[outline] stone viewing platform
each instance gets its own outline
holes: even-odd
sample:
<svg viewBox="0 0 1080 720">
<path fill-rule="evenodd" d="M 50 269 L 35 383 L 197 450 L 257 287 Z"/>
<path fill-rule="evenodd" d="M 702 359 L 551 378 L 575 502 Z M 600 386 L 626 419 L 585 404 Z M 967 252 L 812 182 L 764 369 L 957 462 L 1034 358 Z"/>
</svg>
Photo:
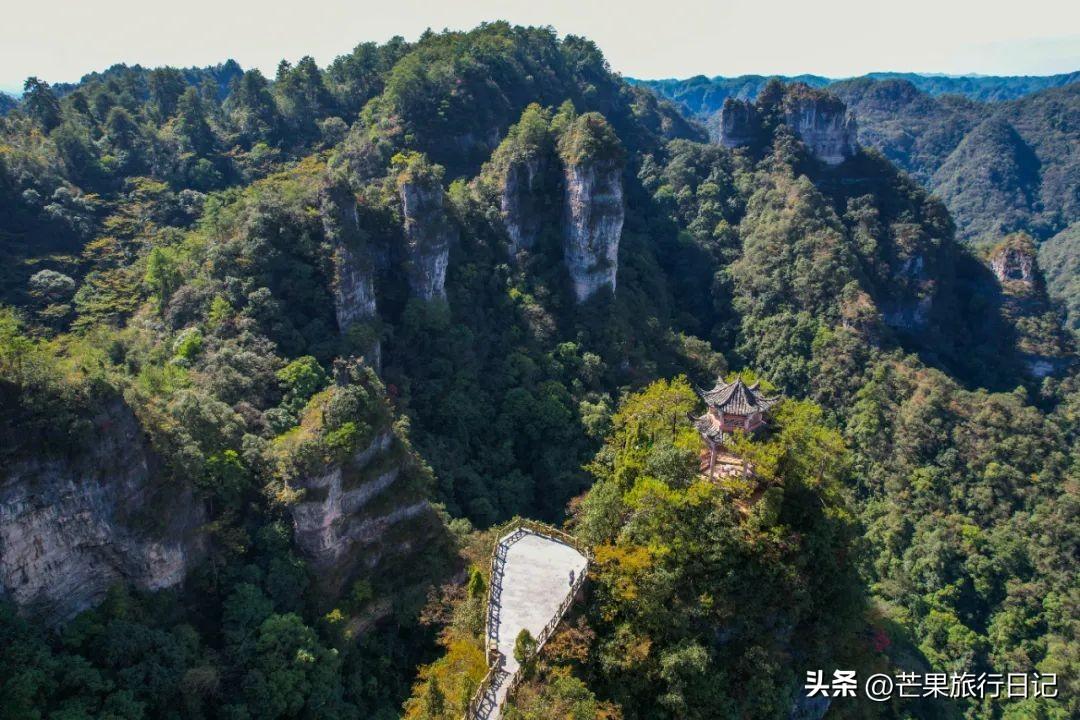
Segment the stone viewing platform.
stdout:
<svg viewBox="0 0 1080 720">
<path fill-rule="evenodd" d="M 514 647 L 517 636 L 524 628 L 536 639 L 539 650 L 558 625 L 585 580 L 589 562 L 587 551 L 571 536 L 538 523 L 523 521 L 499 539 L 492 557 L 486 633 L 490 669 L 469 705 L 465 720 L 494 720 L 500 717 L 506 700 L 521 679 L 519 663 L 514 657 Z"/>
</svg>

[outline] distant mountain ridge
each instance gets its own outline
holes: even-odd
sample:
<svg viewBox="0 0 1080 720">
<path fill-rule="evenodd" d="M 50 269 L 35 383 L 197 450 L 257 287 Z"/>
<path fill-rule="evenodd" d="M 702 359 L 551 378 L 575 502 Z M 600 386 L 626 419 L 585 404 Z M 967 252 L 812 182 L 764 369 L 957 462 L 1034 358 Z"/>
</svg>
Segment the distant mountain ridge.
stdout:
<svg viewBox="0 0 1080 720">
<path fill-rule="evenodd" d="M 952 76 L 897 72 L 875 72 L 849 78 L 831 78 L 810 74 L 792 76 L 770 75 L 747 75 L 732 77 L 716 76 L 711 78 L 701 75 L 685 79 L 644 80 L 628 78 L 629 83 L 648 87 L 679 104 L 693 115 L 709 115 L 719 110 L 727 97 L 743 100 L 753 100 L 770 79 L 777 78 L 786 83 L 799 82 L 818 88 L 861 80 L 904 80 L 919 90 L 930 95 L 958 95 L 978 101 L 1000 101 L 1017 99 L 1038 91 L 1067 85 L 1080 81 L 1080 71 L 1048 76 Z"/>
</svg>

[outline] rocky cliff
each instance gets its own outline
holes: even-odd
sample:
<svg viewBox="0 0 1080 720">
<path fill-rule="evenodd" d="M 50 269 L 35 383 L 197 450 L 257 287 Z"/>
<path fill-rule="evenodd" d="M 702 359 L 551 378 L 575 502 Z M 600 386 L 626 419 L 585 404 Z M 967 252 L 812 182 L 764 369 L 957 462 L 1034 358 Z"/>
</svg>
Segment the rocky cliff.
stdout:
<svg viewBox="0 0 1080 720">
<path fill-rule="evenodd" d="M 906 331 L 920 331 L 927 328 L 936 290 L 936 284 L 927 270 L 927 257 L 921 252 L 912 252 L 903 248 L 901 243 L 897 257 L 893 258 L 890 267 L 896 291 L 893 297 L 882 299 L 882 314 L 884 322 L 895 329 Z"/>
<path fill-rule="evenodd" d="M 302 491 L 300 499 L 290 506 L 296 546 L 316 571 L 323 589 L 331 596 L 336 595 L 348 581 L 371 576 L 376 570 L 394 564 L 417 562 L 415 553 L 423 549 L 433 552 L 446 530 L 426 497 L 429 473 L 409 447 L 407 439 L 390 425 L 390 415 L 384 412 L 357 422 L 369 428 L 373 417 L 381 418 L 353 452 L 317 472 L 306 474 L 297 480 L 295 489 Z M 336 368 L 337 384 L 328 391 L 322 401 L 326 408 L 346 402 L 345 395 L 368 398 L 368 412 L 373 404 L 384 408 L 381 386 L 357 364 L 349 368 Z M 357 395 L 358 384 L 366 388 Z"/>
<path fill-rule="evenodd" d="M 1061 312 L 1051 303 L 1047 294 L 1045 281 L 1037 261 L 1037 250 L 1033 239 L 1025 233 L 1016 233 L 1006 237 L 991 250 L 986 261 L 998 282 L 1002 297 L 1002 314 L 1014 329 L 1016 348 L 1021 362 L 1031 377 L 1038 379 L 1058 373 L 1068 367 L 1074 354 L 1073 339 L 1060 326 Z"/>
<path fill-rule="evenodd" d="M 98 603 L 112 584 L 124 582 L 146 589 L 160 589 L 180 583 L 202 546 L 196 531 L 205 516 L 190 487 L 168 483 L 160 477 L 158 463 L 134 414 L 120 399 L 114 399 L 92 419 L 94 430 L 91 446 L 62 457 L 17 460 L 0 472 L 0 593 L 28 611 L 41 614 L 49 623 L 61 622 Z"/>
<path fill-rule="evenodd" d="M 410 288 L 414 295 L 424 300 L 445 298 L 445 277 L 448 264 L 450 245 L 458 236 L 444 208 L 444 192 L 440 183 L 423 177 L 401 181 L 399 188 L 406 248 L 407 273 Z"/>
<path fill-rule="evenodd" d="M 343 332 L 356 322 L 374 317 L 377 311 L 374 278 L 374 265 L 365 243 L 356 202 L 347 186 L 335 184 L 322 192 L 320 209 L 327 238 L 334 248 L 334 286 L 335 313 L 339 328 Z"/>
<path fill-rule="evenodd" d="M 339 331 L 344 334 L 360 324 L 377 319 L 377 301 L 375 283 L 377 270 L 374 252 L 361 225 L 357 202 L 347 185 L 339 183 L 327 187 L 320 196 L 320 208 L 325 234 L 333 249 L 333 289 L 335 315 Z M 363 339 L 363 347 L 359 348 L 377 370 L 381 365 L 381 344 L 377 334 L 373 333 Z"/>
<path fill-rule="evenodd" d="M 819 159 L 829 165 L 838 165 L 854 155 L 857 149 L 855 120 L 847 111 L 846 106 L 838 99 L 821 91 L 788 93 L 784 105 L 784 122 L 794 130 L 800 138 Z"/>
<path fill-rule="evenodd" d="M 751 103 L 727 97 L 722 107 L 715 128 L 716 139 L 721 145 L 730 148 L 752 145 L 760 137 L 761 129 L 760 119 L 756 110 Z"/>
<path fill-rule="evenodd" d="M 857 152 L 856 123 L 843 102 L 829 93 L 797 83 L 785 87 L 768 86 L 756 103 L 727 97 L 716 119 L 711 122 L 713 135 L 719 143 L 727 147 L 755 146 L 766 135 L 765 130 L 779 121 L 791 128 L 819 160 L 830 165 L 839 165 Z"/>
<path fill-rule="evenodd" d="M 999 283 L 1005 286 L 1019 283 L 1018 289 L 1030 290 L 1036 283 L 1036 261 L 1034 244 L 1029 244 L 1021 242 L 1005 242 L 996 248 L 991 254 L 989 264 Z"/>
<path fill-rule="evenodd" d="M 344 463 L 334 466 L 326 473 L 304 479 L 301 485 L 305 492 L 303 500 L 291 508 L 296 545 L 322 575 L 343 581 L 359 567 L 373 568 L 387 555 L 405 554 L 415 549 L 415 542 L 423 539 L 423 532 L 418 532 L 412 540 L 389 541 L 392 529 L 400 527 L 422 527 L 425 523 L 434 521 L 434 512 L 430 504 L 420 496 L 408 491 L 407 483 L 397 484 L 402 474 L 402 455 L 392 432 L 384 431 Z"/>
<path fill-rule="evenodd" d="M 505 175 L 499 195 L 500 213 L 509 238 L 508 250 L 512 259 L 519 251 L 532 249 L 541 228 L 545 200 L 542 190 L 542 179 L 546 169 L 546 161 L 542 158 L 530 158 L 523 161 L 510 163 L 505 171 Z"/>
<path fill-rule="evenodd" d="M 614 132 L 603 116 L 596 113 L 588 113 L 577 118 L 559 140 L 559 152 L 564 167 L 563 252 L 577 302 L 584 301 L 606 285 L 615 291 L 618 265 L 618 253 L 625 213 L 622 176 L 623 150 Z"/>
<path fill-rule="evenodd" d="M 619 167 L 608 164 L 587 163 L 583 165 L 567 166 L 565 172 L 564 256 L 577 300 L 581 302 L 606 285 L 615 291 L 618 265 L 618 251 L 624 217 L 622 174 Z"/>
</svg>

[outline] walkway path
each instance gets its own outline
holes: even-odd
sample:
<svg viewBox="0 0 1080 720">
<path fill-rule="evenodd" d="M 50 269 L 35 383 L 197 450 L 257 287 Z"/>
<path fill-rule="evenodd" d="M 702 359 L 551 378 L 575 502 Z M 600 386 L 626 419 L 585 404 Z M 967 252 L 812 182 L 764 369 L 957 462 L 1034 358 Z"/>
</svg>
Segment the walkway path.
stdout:
<svg viewBox="0 0 1080 720">
<path fill-rule="evenodd" d="M 484 689 L 473 716 L 479 720 L 495 720 L 499 718 L 511 684 L 520 667 L 513 653 L 516 639 L 522 629 L 527 629 L 541 646 L 558 623 L 584 578 L 589 563 L 582 553 L 560 540 L 522 527 L 501 538 L 496 550 L 488 607 L 488 643 L 496 645 L 500 655 L 501 669 L 493 669 L 490 685 Z"/>
</svg>

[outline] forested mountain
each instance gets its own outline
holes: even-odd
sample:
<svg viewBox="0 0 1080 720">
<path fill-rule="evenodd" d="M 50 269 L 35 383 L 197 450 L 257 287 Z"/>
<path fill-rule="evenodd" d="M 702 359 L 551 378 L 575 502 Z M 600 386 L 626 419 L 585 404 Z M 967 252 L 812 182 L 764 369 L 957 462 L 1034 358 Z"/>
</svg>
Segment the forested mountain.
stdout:
<svg viewBox="0 0 1080 720">
<path fill-rule="evenodd" d="M 1076 73 L 1040 78 L 943 78 L 881 73 L 859 78 L 826 82 L 810 75 L 810 85 L 826 87 L 844 101 L 855 119 L 861 144 L 875 148 L 943 199 L 957 225 L 958 239 L 991 246 L 1007 233 L 1022 230 L 1043 241 L 1080 219 L 1080 126 L 1080 84 L 1076 84 Z M 723 103 L 728 94 L 737 99 L 755 99 L 766 79 L 715 79 L 693 78 L 683 81 L 659 81 L 644 83 L 682 106 L 708 125 L 713 138 L 720 137 Z M 1047 268 L 1054 288 L 1072 287 L 1067 277 L 1057 278 L 1055 267 Z M 1072 309 L 1077 298 L 1059 292 L 1057 296 Z M 972 92 L 962 80 L 970 80 L 971 87 L 981 87 L 988 92 Z M 1077 321 L 1072 310 L 1069 322 L 1074 328 Z"/>
<path fill-rule="evenodd" d="M 562 524 L 595 554 L 588 592 L 515 695 L 506 717 L 645 718 L 786 717 L 1067 718 L 1077 714 L 1078 386 L 1075 347 L 1047 296 L 1071 270 L 1068 233 L 1043 246 L 1044 280 L 1034 239 L 1019 231 L 977 251 L 959 241 L 950 211 L 886 153 L 858 146 L 842 100 L 816 87 L 769 82 L 739 106 L 739 142 L 725 148 L 670 103 L 614 74 L 593 42 L 550 30 L 497 24 L 359 47 L 322 69 L 310 58 L 281 63 L 273 80 L 230 63 L 202 71 L 119 66 L 58 89 L 31 77 L 21 103 L 0 121 L 0 718 L 459 718 L 486 670 L 483 610 L 496 524 L 518 514 Z M 807 669 L 1059 673 L 1058 698 L 804 702 L 800 686 Z M 784 397 L 767 436 L 736 441 L 754 476 L 713 480 L 701 474 L 693 389 L 734 371 Z M 1049 191 L 1048 171 L 1017 147 L 998 159 L 1034 199 Z M 1014 142 L 1007 127 L 980 130 L 1003 152 Z M 972 163 L 981 145 L 973 139 L 953 164 Z M 1029 125 L 1003 119 L 1021 139 Z"/>
</svg>

